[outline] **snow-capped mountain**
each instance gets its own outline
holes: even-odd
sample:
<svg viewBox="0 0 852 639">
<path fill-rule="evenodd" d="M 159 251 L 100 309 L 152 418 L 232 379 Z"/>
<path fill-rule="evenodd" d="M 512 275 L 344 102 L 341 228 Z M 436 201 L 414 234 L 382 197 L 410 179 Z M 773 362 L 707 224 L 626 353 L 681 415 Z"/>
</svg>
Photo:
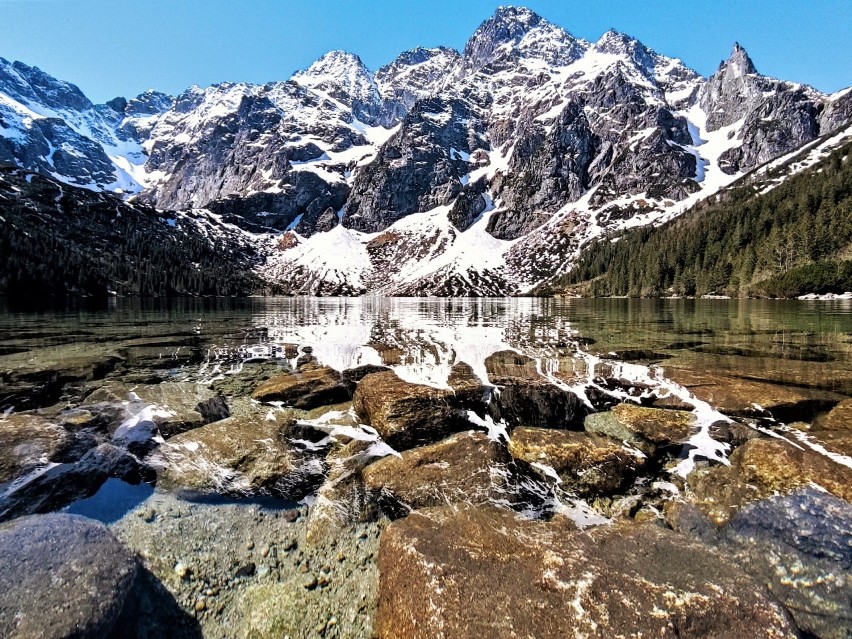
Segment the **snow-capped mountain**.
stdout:
<svg viewBox="0 0 852 639">
<path fill-rule="evenodd" d="M 334 50 L 287 81 L 260 85 L 225 83 L 205 88 L 191 87 L 176 99 L 151 91 L 133 99 L 94 106 L 77 88 L 20 63 L 0 62 L 0 159 L 90 189 L 120 191 L 163 209 L 204 209 L 253 233 L 266 260 L 259 272 L 294 293 L 489 294 L 523 292 L 548 276 L 563 271 L 584 244 L 605 232 L 667 220 L 757 167 L 847 125 L 852 117 L 852 91 L 825 96 L 812 88 L 762 76 L 739 44 L 711 78 L 704 78 L 678 60 L 657 53 L 628 35 L 609 30 L 596 43 L 582 40 L 525 8 L 500 7 L 473 35 L 462 52 L 444 48 L 409 50 L 373 75 L 356 55 Z"/>
</svg>

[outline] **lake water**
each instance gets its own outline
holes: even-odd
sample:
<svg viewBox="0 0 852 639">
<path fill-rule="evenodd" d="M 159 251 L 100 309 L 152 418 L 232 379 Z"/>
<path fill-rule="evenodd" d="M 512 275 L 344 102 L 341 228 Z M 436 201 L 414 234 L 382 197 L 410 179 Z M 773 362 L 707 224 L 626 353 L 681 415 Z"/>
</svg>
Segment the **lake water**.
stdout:
<svg viewBox="0 0 852 639">
<path fill-rule="evenodd" d="M 358 458 L 396 454 L 344 404 L 317 409 L 326 415 L 255 402 L 250 395 L 264 379 L 295 370 L 311 358 L 340 372 L 366 365 L 390 367 L 403 381 L 450 389 L 455 366 L 466 363 L 488 390 L 488 401 L 503 401 L 492 377 L 509 372 L 575 393 L 585 412 L 606 411 L 621 399 L 694 412 L 689 438 L 668 441 L 647 468 L 611 494 L 581 496 L 547 464 L 530 463 L 522 484 L 511 486 L 534 506 L 511 506 L 529 517 L 568 517 L 576 526 L 594 526 L 638 513 L 663 525 L 666 505 L 690 492 L 687 475 L 725 468 L 733 446 L 717 438 L 719 423 L 738 419 L 739 437 L 785 438 L 803 452 L 830 457 L 842 467 L 833 486 L 837 495 L 852 460 L 781 422 L 808 421 L 852 394 L 852 301 L 493 299 L 278 298 L 157 301 L 116 300 L 107 308 L 23 312 L 0 306 L 0 435 L 13 443 L 0 451 L 0 470 L 22 469 L 13 481 L 0 482 L 0 521 L 31 512 L 61 510 L 102 520 L 139 556 L 198 628 L 182 636 L 242 636 L 260 617 L 250 612 L 255 585 L 291 587 L 305 621 L 294 636 L 307 636 L 334 611 L 348 610 L 335 636 L 369 636 L 376 602 L 378 539 L 386 520 L 360 520 L 353 532 L 339 531 L 311 550 L 303 541 L 323 515 L 315 503 L 331 480 L 323 476 L 299 505 L 276 494 L 224 490 L 254 476 L 255 469 L 223 467 L 266 455 L 266 445 L 303 446 L 321 456 L 323 446 L 291 437 L 275 445 L 290 417 L 339 439 L 327 450 L 340 451 L 349 440 L 374 444 L 334 463 L 357 463 Z M 800 595 L 827 612 L 828 637 L 849 629 L 848 620 L 834 613 L 851 556 L 845 547 L 824 561 L 825 549 L 842 543 L 851 517 L 833 501 L 821 515 L 828 494 L 817 488 L 738 521 L 716 543 L 745 548 L 748 561 L 771 557 L 766 580 L 805 564 L 809 577 L 790 586 L 780 577 L 779 596 L 796 604 Z M 204 440 L 206 427 L 196 423 L 180 436 L 161 438 L 152 420 L 159 410 L 182 412 L 213 392 L 225 393 L 235 428 Z M 304 571 L 328 564 L 348 575 L 330 590 L 302 586 Z M 509 434 L 506 424 L 467 411 L 470 426 L 505 444 Z M 77 442 L 58 459 L 48 458 L 58 423 Z M 800 548 L 799 529 L 827 526 L 812 551 Z M 193 481 L 170 488 L 168 476 L 188 472 Z M 10 424 L 41 433 L 32 446 Z M 215 493 L 195 490 L 210 472 Z M 184 565 L 203 576 L 203 582 L 181 577 Z M 492 465 L 491 476 L 506 479 L 505 466 Z M 427 466 L 446 470 L 451 484 L 453 469 L 441 461 Z M 625 440 L 621 454 L 643 455 Z M 228 450 L 231 434 L 247 451 Z M 778 518 L 779 507 L 803 519 Z M 780 524 L 763 531 L 767 518 Z"/>
<path fill-rule="evenodd" d="M 835 391 L 852 396 L 852 301 L 660 300 L 605 299 L 597 300 L 506 298 L 492 299 L 280 298 L 272 299 L 152 301 L 116 300 L 108 310 L 23 313 L 0 308 L 0 371 L 45 370 L 73 358 L 112 352 L 144 367 L 153 364 L 173 377 L 184 378 L 225 371 L 247 355 L 245 348 L 260 347 L 257 354 L 269 354 L 263 349 L 280 343 L 312 347 L 319 361 L 339 370 L 365 364 L 391 364 L 403 378 L 442 386 L 451 365 L 462 360 L 481 373 L 483 360 L 496 351 L 515 350 L 534 357 L 556 359 L 580 348 L 589 352 L 619 360 L 659 363 L 664 367 L 721 371 L 756 379 Z"/>
</svg>

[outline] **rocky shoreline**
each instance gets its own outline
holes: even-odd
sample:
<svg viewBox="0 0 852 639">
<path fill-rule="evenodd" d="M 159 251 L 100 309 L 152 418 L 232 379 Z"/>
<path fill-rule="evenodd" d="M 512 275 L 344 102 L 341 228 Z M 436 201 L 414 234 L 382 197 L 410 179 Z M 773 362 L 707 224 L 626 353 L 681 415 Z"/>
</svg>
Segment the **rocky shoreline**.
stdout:
<svg viewBox="0 0 852 639">
<path fill-rule="evenodd" d="M 459 362 L 449 368 L 445 387 L 402 380 L 388 351 L 385 366 L 369 365 L 337 372 L 316 359 L 310 346 L 291 344 L 282 357 L 247 360 L 227 372 L 202 370 L 194 377 L 161 377 L 157 344 L 136 343 L 132 378 L 119 358 L 65 361 L 65 371 L 18 373 L 17 388 L 32 388 L 26 407 L 0 419 L 0 556 L 0 635 L 12 637 L 423 637 L 523 636 L 808 637 L 847 639 L 852 633 L 852 549 L 852 399 L 832 391 L 747 380 L 705 370 L 671 369 L 588 355 L 578 342 L 554 367 L 515 351 L 492 352 L 476 369 Z M 80 511 L 110 480 L 157 487 L 106 526 L 58 510 Z M 16 580 L 28 552 L 36 558 L 26 570 L 29 581 Z"/>
</svg>

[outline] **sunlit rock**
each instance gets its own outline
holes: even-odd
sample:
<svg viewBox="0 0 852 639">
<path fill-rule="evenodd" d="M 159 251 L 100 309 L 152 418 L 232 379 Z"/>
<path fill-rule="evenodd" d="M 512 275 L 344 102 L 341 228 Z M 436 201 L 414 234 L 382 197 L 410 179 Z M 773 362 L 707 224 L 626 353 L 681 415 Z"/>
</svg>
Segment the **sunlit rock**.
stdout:
<svg viewBox="0 0 852 639">
<path fill-rule="evenodd" d="M 461 508 L 446 507 L 418 512 L 391 524 L 382 534 L 379 558 L 380 582 L 376 629 L 380 639 L 414 639 L 435 637 L 480 638 L 484 632 L 495 639 L 534 636 L 544 639 L 571 636 L 653 636 L 667 639 L 740 636 L 793 639 L 798 634 L 781 607 L 763 587 L 722 556 L 684 536 L 653 526 L 627 525 L 601 527 L 581 533 L 565 523 L 522 520 L 509 511 L 483 507 Z"/>
</svg>

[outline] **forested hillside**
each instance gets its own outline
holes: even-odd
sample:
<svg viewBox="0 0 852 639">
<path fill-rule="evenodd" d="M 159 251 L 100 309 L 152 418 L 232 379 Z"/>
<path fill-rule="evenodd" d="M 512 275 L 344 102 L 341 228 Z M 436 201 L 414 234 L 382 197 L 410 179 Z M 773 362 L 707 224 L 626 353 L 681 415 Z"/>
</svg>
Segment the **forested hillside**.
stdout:
<svg viewBox="0 0 852 639">
<path fill-rule="evenodd" d="M 671 222 L 658 228 L 648 227 L 596 240 L 581 256 L 575 268 L 537 291 L 542 294 L 573 292 L 596 296 L 620 295 L 639 296 L 724 294 L 738 296 L 792 297 L 807 293 L 843 292 L 852 289 L 852 239 L 852 164 L 849 157 L 852 143 L 845 144 L 810 168 L 777 184 L 787 167 L 782 166 L 759 176 L 751 176 Z"/>
<path fill-rule="evenodd" d="M 0 167 L 0 296 L 34 301 L 44 297 L 82 296 L 105 297 L 110 294 L 150 296 L 205 295 L 245 295 L 262 290 L 262 282 L 250 271 L 256 256 L 225 228 L 202 216 L 195 218 L 122 202 L 112 196 L 63 185 L 46 178 L 14 168 Z"/>
</svg>

